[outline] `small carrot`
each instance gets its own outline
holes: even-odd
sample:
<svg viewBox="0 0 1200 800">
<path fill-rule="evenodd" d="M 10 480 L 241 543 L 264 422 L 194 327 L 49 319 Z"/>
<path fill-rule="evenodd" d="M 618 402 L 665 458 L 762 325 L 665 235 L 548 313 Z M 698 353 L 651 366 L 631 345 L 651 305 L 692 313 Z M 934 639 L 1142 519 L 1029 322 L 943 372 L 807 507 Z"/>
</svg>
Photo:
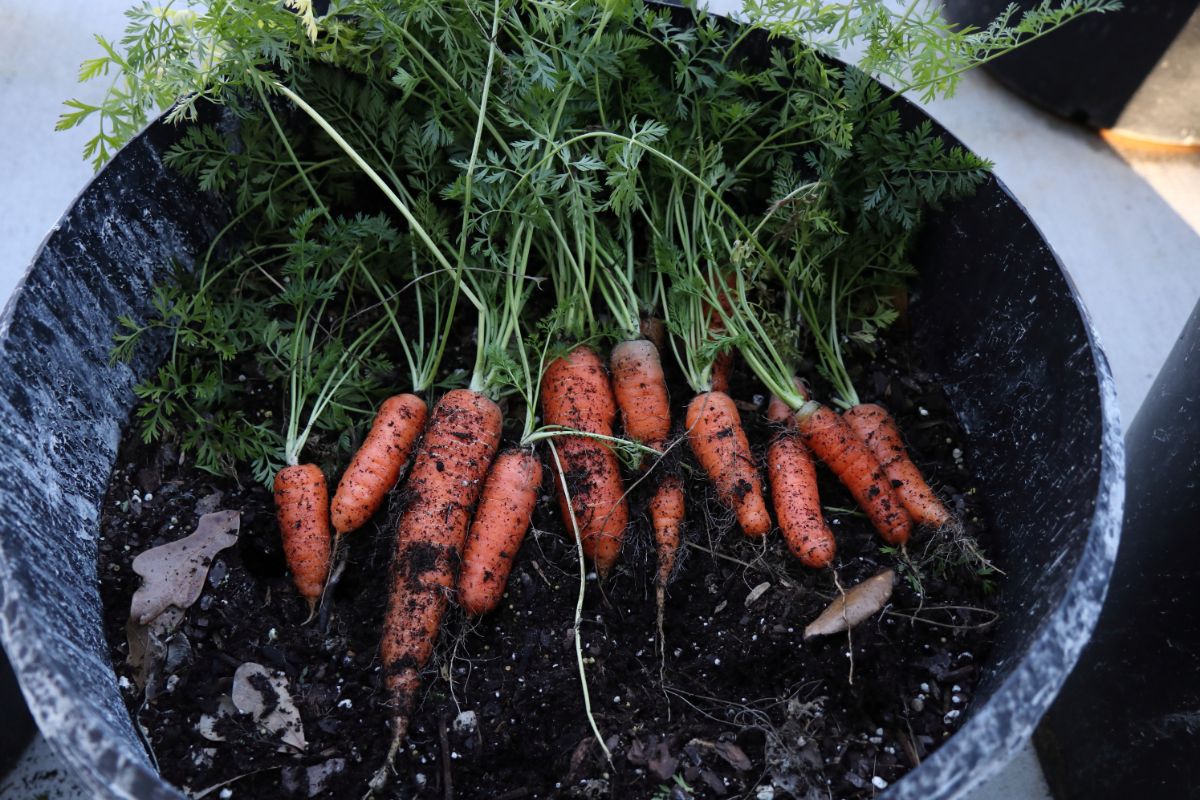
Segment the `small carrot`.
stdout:
<svg viewBox="0 0 1200 800">
<path fill-rule="evenodd" d="M 420 672 L 431 655 L 459 562 L 471 513 L 500 440 L 503 417 L 496 403 L 481 394 L 463 388 L 446 392 L 435 407 L 405 487 L 412 498 L 400 517 L 387 611 L 384 618 L 381 652 L 384 681 L 391 707 L 393 738 L 387 761 L 390 765 L 404 738 L 420 681 Z"/>
<path fill-rule="evenodd" d="M 939 528 L 951 521 L 952 516 L 927 483 L 919 470 L 909 457 L 894 419 L 885 408 L 876 404 L 858 404 L 843 414 L 850 427 L 876 456 L 905 508 L 917 523 Z"/>
<path fill-rule="evenodd" d="M 308 603 L 311 611 L 319 600 L 329 571 L 331 542 L 329 518 L 329 501 L 326 480 L 320 468 L 314 464 L 289 465 L 278 471 L 274 481 L 274 496 L 278 524 L 281 534 L 285 557 L 297 589 Z"/>
<path fill-rule="evenodd" d="M 854 433 L 842 417 L 827 407 L 811 401 L 796 411 L 794 424 L 808 446 L 835 474 L 867 514 L 874 526 L 888 544 L 903 545 L 911 534 L 912 520 L 898 498 L 876 457 Z"/>
<path fill-rule="evenodd" d="M 784 401 L 775 394 L 771 394 L 765 416 L 770 422 L 781 425 L 788 425 L 793 415 L 793 411 Z M 792 378 L 794 386 L 801 396 L 808 396 L 808 390 L 803 380 L 797 376 Z"/>
<path fill-rule="evenodd" d="M 424 428 L 427 410 L 425 402 L 414 394 L 403 394 L 390 397 L 383 402 L 362 445 L 356 453 L 340 480 L 332 502 L 331 519 L 336 534 L 340 536 L 360 528 L 377 512 L 396 482 Z"/>
<path fill-rule="evenodd" d="M 624 422 L 625 431 L 628 437 L 660 452 L 664 449 L 670 430 L 670 412 L 669 397 L 658 349 L 647 338 L 622 342 L 613 348 L 610 358 L 614 394 Z"/>
<path fill-rule="evenodd" d="M 660 355 L 664 350 L 666 343 L 667 330 L 663 319 L 656 317 L 641 317 L 639 321 L 639 331 L 642 337 L 653 342 Z"/>
<path fill-rule="evenodd" d="M 516 555 L 528 530 L 542 481 L 542 464 L 532 449 L 509 449 L 499 455 L 490 470 L 480 498 L 479 505 L 468 534 L 458 581 L 458 600 L 468 614 L 478 616 L 494 610 L 501 599 Z"/>
<path fill-rule="evenodd" d="M 782 535 L 790 551 L 805 565 L 814 568 L 824 568 L 832 563 L 836 550 L 834 537 L 824 519 L 818 492 L 816 470 L 807 448 L 798 436 L 791 432 L 783 432 L 774 439 L 768 449 L 768 475 L 777 518 Z"/>
<path fill-rule="evenodd" d="M 663 478 L 650 502 L 649 507 L 654 534 L 658 563 L 656 578 L 656 605 L 660 643 L 662 634 L 666 587 L 674 570 L 681 541 L 681 529 L 685 516 L 685 499 L 681 480 L 678 475 L 670 474 Z"/>
<path fill-rule="evenodd" d="M 721 392 L 712 391 L 697 395 L 689 405 L 686 418 L 689 442 L 697 459 L 714 484 L 720 501 L 734 510 L 745 535 L 760 538 L 771 529 L 771 520 L 763 495 L 761 478 L 754 460 L 735 404 L 729 396 Z"/>
<path fill-rule="evenodd" d="M 607 575 L 618 557 L 628 522 L 628 508 L 617 457 L 606 443 L 584 436 L 563 436 L 555 438 L 554 445 L 562 465 L 563 475 L 556 475 L 561 510 L 568 530 L 573 530 L 572 516 L 578 526 L 584 553 L 593 560 L 600 576 Z M 541 395 L 544 422 L 548 425 L 565 427 L 597 435 L 611 436 L 616 407 L 603 362 L 590 348 L 580 346 L 549 364 L 545 370 Z"/>
</svg>

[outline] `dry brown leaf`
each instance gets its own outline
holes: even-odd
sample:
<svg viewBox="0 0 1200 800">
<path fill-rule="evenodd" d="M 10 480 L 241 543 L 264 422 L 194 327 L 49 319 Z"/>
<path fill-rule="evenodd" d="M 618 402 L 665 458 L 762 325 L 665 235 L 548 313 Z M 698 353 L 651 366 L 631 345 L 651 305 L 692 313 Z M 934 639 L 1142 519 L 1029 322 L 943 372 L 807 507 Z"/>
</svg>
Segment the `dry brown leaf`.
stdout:
<svg viewBox="0 0 1200 800">
<path fill-rule="evenodd" d="M 753 588 L 747 595 L 744 601 L 744 605 L 747 609 L 760 598 L 772 585 L 770 581 L 764 581 Z"/>
<path fill-rule="evenodd" d="M 881 610 L 891 597 L 896 575 L 893 570 L 888 569 L 852 587 L 842 596 L 837 597 L 816 619 L 805 628 L 804 639 L 841 632 L 852 628 Z"/>
<path fill-rule="evenodd" d="M 129 651 L 126 662 L 134 671 L 134 682 L 143 692 L 157 675 L 160 667 L 166 657 L 168 641 L 183 619 L 185 612 L 176 608 L 170 608 L 164 613 L 159 614 L 146 625 L 139 625 L 132 617 L 128 620 L 126 629 Z"/>
<path fill-rule="evenodd" d="M 278 735 L 283 743 L 303 751 L 307 746 L 300 714 L 291 696 L 285 676 L 272 672 L 260 664 L 248 662 L 239 666 L 235 673 L 231 693 L 231 699 L 238 710 L 251 715 L 258 725 L 269 733 Z"/>
<path fill-rule="evenodd" d="M 143 583 L 134 594 L 131 606 L 131 622 L 144 626 L 172 605 L 180 609 L 188 609 L 199 597 L 213 557 L 219 552 L 235 544 L 240 526 L 240 511 L 219 511 L 202 516 L 195 531 L 185 538 L 144 551 L 135 558 L 132 565 L 134 572 L 143 578 Z"/>
</svg>

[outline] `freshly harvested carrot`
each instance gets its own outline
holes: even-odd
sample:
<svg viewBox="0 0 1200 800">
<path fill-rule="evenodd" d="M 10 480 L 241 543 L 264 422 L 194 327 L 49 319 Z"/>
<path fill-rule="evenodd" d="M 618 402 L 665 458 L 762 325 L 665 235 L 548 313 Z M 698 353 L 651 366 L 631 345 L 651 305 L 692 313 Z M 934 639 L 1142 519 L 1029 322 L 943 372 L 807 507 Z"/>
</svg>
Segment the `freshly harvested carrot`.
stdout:
<svg viewBox="0 0 1200 800">
<path fill-rule="evenodd" d="M 670 430 L 670 411 L 669 398 L 658 350 L 653 342 L 646 339 L 623 341 L 613 348 L 610 358 L 614 394 L 624 422 L 625 431 L 628 437 L 660 452 L 664 449 Z"/>
<path fill-rule="evenodd" d="M 711 373 L 711 390 L 728 394 L 730 387 L 730 379 L 733 363 L 733 351 L 727 350 L 717 354 L 713 362 Z"/>
<path fill-rule="evenodd" d="M 390 397 L 383 402 L 362 445 L 354 456 L 339 482 L 331 507 L 331 521 L 337 536 L 359 529 L 377 512 L 396 482 L 424 428 L 427 411 L 425 402 L 414 394 L 402 394 Z"/>
<path fill-rule="evenodd" d="M 641 317 L 639 321 L 639 331 L 642 337 L 653 342 L 657 350 L 660 354 L 665 350 L 667 333 L 664 321 L 658 317 Z"/>
<path fill-rule="evenodd" d="M 886 409 L 876 404 L 858 404 L 843 414 L 850 427 L 876 456 L 905 508 L 917 523 L 939 528 L 951 522 L 951 515 L 927 483 L 919 470 L 909 457 L 894 419 Z"/>
<path fill-rule="evenodd" d="M 661 632 L 666 586 L 674 569 L 681 541 L 681 529 L 685 516 L 685 499 L 681 480 L 678 475 L 670 474 L 663 478 L 649 504 L 658 561 L 656 580 L 656 602 L 660 634 Z"/>
<path fill-rule="evenodd" d="M 618 557 L 628 522 L 628 506 L 616 456 L 605 442 L 582 436 L 555 437 L 554 445 L 562 465 L 563 476 L 556 475 L 561 510 L 568 530 L 573 530 L 572 515 L 578 527 L 584 553 L 593 560 L 600 575 L 606 577 Z M 541 397 L 544 422 L 548 425 L 562 426 L 597 435 L 612 436 L 616 407 L 604 364 L 591 348 L 580 346 L 548 365 L 543 376 Z"/>
<path fill-rule="evenodd" d="M 447 392 L 436 405 L 405 487 L 412 498 L 399 519 L 387 612 L 384 618 L 381 652 L 384 681 L 391 707 L 393 739 L 388 758 L 389 765 L 405 736 L 419 686 L 421 670 L 431 655 L 445 607 L 452 590 L 472 510 L 482 488 L 487 470 L 501 439 L 502 415 L 496 404 L 483 395 L 463 388 Z"/>
<path fill-rule="evenodd" d="M 784 539 L 790 551 L 805 565 L 814 568 L 824 568 L 832 563 L 836 550 L 834 537 L 824 519 L 818 492 L 816 471 L 807 447 L 794 432 L 783 432 L 774 439 L 768 449 L 768 474 L 777 520 Z"/>
<path fill-rule="evenodd" d="M 293 576 L 293 582 L 312 610 L 320 597 L 329 572 L 331 545 L 328 490 L 325 477 L 320 468 L 314 464 L 284 466 L 276 475 L 274 482 L 274 497 L 286 562 Z"/>
<path fill-rule="evenodd" d="M 697 459 L 714 484 L 720 501 L 733 509 L 745 534 L 752 537 L 761 537 L 771 529 L 771 520 L 763 495 L 762 482 L 735 404 L 729 396 L 721 392 L 712 391 L 697 395 L 689 404 L 686 420 L 689 441 Z"/>
<path fill-rule="evenodd" d="M 466 542 L 458 584 L 458 602 L 468 614 L 478 616 L 494 610 L 501 599 L 517 552 L 528 530 L 542 481 L 542 464 L 532 449 L 510 449 L 500 454 L 489 471 Z"/>
<path fill-rule="evenodd" d="M 765 415 L 770 422 L 782 425 L 788 425 L 793 415 L 792 409 L 784 401 L 774 394 L 771 395 Z M 796 375 L 793 379 L 793 383 L 801 396 L 808 396 L 808 390 L 803 380 Z"/>
<path fill-rule="evenodd" d="M 901 545 L 908 541 L 912 527 L 912 519 L 901 503 L 874 454 L 854 433 L 842 417 L 827 407 L 811 401 L 796 412 L 794 424 L 808 446 L 834 473 L 847 488 L 866 513 L 876 529 L 888 544 Z"/>
</svg>

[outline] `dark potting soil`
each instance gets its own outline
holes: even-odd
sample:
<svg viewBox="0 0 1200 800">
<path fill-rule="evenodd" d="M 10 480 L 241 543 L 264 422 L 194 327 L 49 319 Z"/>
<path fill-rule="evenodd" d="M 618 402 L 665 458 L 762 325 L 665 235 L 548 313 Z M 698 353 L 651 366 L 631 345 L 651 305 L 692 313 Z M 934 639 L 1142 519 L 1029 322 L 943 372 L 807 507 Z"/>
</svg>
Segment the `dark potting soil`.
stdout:
<svg viewBox="0 0 1200 800">
<path fill-rule="evenodd" d="M 422 695 L 387 798 L 863 798 L 873 796 L 906 773 L 958 727 L 991 642 L 989 578 L 960 563 L 965 539 L 919 530 L 909 546 L 910 558 L 921 564 L 922 598 L 897 554 L 887 551 L 845 490 L 821 467 L 821 494 L 839 546 L 835 572 L 805 569 L 789 554 L 776 531 L 761 544 L 741 536 L 696 471 L 685 442 L 667 458 L 686 475 L 689 500 L 688 548 L 669 591 L 663 643 L 656 634 L 653 555 L 644 481 L 630 496 L 634 518 L 618 566 L 603 584 L 587 567 L 580 633 L 591 713 L 613 759 L 607 762 L 587 719 L 573 637 L 581 572 L 574 544 L 565 536 L 549 479 L 498 611 L 469 622 L 451 607 L 424 677 Z M 106 494 L 99 559 L 108 641 L 127 705 L 166 779 L 190 792 L 219 797 L 358 797 L 386 754 L 390 737 L 377 653 L 400 492 L 374 522 L 349 537 L 348 567 L 334 594 L 328 626 L 304 622 L 309 613 L 286 572 L 269 492 L 244 474 L 238 482 L 194 470 L 168 445 L 144 445 L 131 425 Z M 161 667 L 144 692 L 127 660 L 130 599 L 141 581 L 130 566 L 138 553 L 192 532 L 201 513 L 217 508 L 241 511 L 239 542 L 214 558 L 202 593 L 163 648 Z M 894 413 L 918 464 L 966 525 L 966 534 L 987 545 L 959 429 L 936 381 L 912 363 L 906 343 L 897 338 L 852 373 L 865 401 L 883 401 Z M 307 744 L 302 752 L 282 744 L 245 714 L 227 713 L 234 672 L 249 661 L 281 675 L 299 711 Z M 846 634 L 804 641 L 801 631 L 837 594 L 834 576 L 846 588 L 891 566 L 902 574 L 886 609 Z M 743 408 L 748 435 L 760 458 L 774 432 L 757 410 L 765 406 L 752 379 L 736 370 L 732 394 Z M 677 382 L 672 403 L 681 419 L 688 391 Z"/>
</svg>

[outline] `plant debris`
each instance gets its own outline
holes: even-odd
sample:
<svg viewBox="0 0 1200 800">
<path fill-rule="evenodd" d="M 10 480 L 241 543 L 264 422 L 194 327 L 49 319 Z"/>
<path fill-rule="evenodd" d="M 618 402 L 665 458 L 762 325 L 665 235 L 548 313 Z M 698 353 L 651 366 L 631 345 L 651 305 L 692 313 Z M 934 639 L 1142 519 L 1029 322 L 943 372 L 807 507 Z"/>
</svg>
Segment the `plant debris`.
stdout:
<svg viewBox="0 0 1200 800">
<path fill-rule="evenodd" d="M 895 581 L 895 572 L 891 569 L 887 569 L 852 587 L 842 595 L 838 596 L 822 613 L 805 628 L 804 635 L 805 639 L 841 632 L 851 629 L 880 611 L 891 598 Z"/>
<path fill-rule="evenodd" d="M 238 667 L 234 675 L 231 699 L 238 711 L 250 715 L 263 731 L 277 737 L 285 744 L 303 751 L 307 745 L 300 713 L 292 699 L 286 676 L 271 671 L 260 664 L 248 662 Z"/>
<path fill-rule="evenodd" d="M 147 550 L 135 558 L 132 564 L 133 571 L 143 578 L 143 583 L 132 598 L 130 620 L 138 625 L 145 625 L 161 614 L 169 607 L 186 610 L 199 598 L 214 556 L 221 551 L 237 543 L 241 514 L 237 511 L 219 511 L 202 515 L 194 533 L 182 539 Z"/>
</svg>

